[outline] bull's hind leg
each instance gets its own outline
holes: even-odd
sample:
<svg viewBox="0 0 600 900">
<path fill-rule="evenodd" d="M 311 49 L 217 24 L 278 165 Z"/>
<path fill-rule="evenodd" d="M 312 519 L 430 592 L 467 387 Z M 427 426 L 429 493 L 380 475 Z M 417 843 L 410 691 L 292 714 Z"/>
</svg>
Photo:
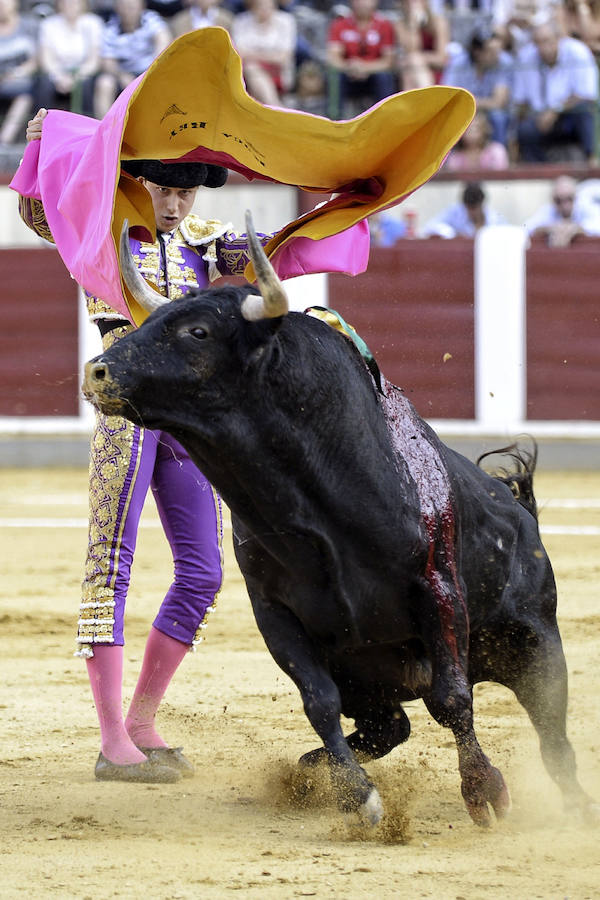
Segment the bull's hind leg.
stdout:
<svg viewBox="0 0 600 900">
<path fill-rule="evenodd" d="M 575 755 L 566 733 L 568 690 L 567 668 L 556 620 L 549 622 L 506 623 L 497 641 L 492 640 L 501 651 L 495 662 L 495 670 L 487 676 L 511 688 L 528 715 L 538 734 L 542 759 L 549 774 L 561 790 L 566 809 L 579 809 L 585 816 L 596 817 L 598 810 L 577 781 Z"/>
<path fill-rule="evenodd" d="M 445 578 L 440 572 L 438 583 L 431 577 L 434 588 L 433 597 L 429 598 L 434 607 L 428 621 L 429 635 L 428 653 L 433 665 L 431 687 L 423 693 L 423 699 L 430 713 L 439 724 L 452 730 L 457 746 L 462 795 L 469 814 L 475 823 L 481 826 L 489 826 L 491 822 L 488 803 L 500 819 L 510 810 L 510 796 L 502 775 L 490 762 L 481 749 L 474 730 L 473 718 L 472 685 L 467 677 L 468 643 L 468 627 L 465 607 L 456 588 L 455 579 Z M 429 596 L 424 592 L 423 601 Z"/>
<path fill-rule="evenodd" d="M 423 698 L 428 710 L 438 723 L 452 730 L 457 746 L 462 795 L 468 812 L 475 823 L 480 826 L 489 826 L 491 822 L 488 804 L 493 808 L 497 818 L 502 818 L 510 810 L 510 796 L 502 774 L 490 762 L 480 747 L 473 725 L 472 690 L 462 667 L 447 660 L 438 660 L 439 665 L 434 673 L 432 688 Z"/>
</svg>

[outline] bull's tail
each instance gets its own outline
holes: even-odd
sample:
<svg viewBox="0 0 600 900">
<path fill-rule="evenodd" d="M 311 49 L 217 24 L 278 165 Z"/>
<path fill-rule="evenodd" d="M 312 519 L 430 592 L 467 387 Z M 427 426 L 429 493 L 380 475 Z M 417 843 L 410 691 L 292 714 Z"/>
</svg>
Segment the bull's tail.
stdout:
<svg viewBox="0 0 600 900">
<path fill-rule="evenodd" d="M 488 457 L 496 455 L 509 456 L 513 463 L 512 469 L 501 468 L 492 472 L 493 477 L 497 478 L 507 485 L 521 505 L 530 512 L 533 517 L 538 521 L 538 510 L 533 488 L 533 477 L 537 463 L 538 451 L 537 444 L 532 438 L 532 450 L 527 449 L 515 443 L 503 448 L 483 453 L 477 460 L 477 466 Z"/>
</svg>

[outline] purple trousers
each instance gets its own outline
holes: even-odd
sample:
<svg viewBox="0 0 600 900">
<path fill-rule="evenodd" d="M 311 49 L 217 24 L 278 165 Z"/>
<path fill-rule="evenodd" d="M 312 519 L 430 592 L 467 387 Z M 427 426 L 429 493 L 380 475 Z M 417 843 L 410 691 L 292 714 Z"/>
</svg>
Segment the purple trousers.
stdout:
<svg viewBox="0 0 600 900">
<path fill-rule="evenodd" d="M 90 513 L 89 536 L 77 640 L 80 645 L 103 643 L 124 644 L 123 619 L 141 512 L 149 487 L 154 495 L 161 521 L 173 555 L 174 579 L 156 615 L 154 626 L 161 632 L 191 646 L 200 640 L 200 629 L 222 583 L 222 523 L 220 498 L 177 441 L 164 432 L 142 429 L 120 417 L 99 415 L 93 436 L 90 463 Z"/>
</svg>

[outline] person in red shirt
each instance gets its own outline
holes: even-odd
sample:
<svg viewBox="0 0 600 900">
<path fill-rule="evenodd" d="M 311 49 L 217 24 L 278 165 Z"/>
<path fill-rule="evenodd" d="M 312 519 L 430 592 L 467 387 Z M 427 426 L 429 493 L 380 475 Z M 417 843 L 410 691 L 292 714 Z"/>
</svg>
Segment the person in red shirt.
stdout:
<svg viewBox="0 0 600 900">
<path fill-rule="evenodd" d="M 327 57 L 332 73 L 329 84 L 329 110 L 331 118 L 340 118 L 344 114 L 347 100 L 357 100 L 363 103 L 361 111 L 395 92 L 397 87 L 394 69 L 395 53 L 395 33 L 391 22 L 377 11 L 378 0 L 351 0 L 351 16 L 334 19 L 329 28 L 327 44 Z"/>
</svg>

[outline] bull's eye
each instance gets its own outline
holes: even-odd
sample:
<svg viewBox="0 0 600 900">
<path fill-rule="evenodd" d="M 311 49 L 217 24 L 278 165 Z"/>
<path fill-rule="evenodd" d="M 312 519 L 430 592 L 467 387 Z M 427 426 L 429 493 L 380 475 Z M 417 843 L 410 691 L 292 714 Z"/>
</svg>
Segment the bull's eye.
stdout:
<svg viewBox="0 0 600 900">
<path fill-rule="evenodd" d="M 203 340 L 208 336 L 208 332 L 204 328 L 197 326 L 198 327 L 193 327 L 189 329 L 190 335 L 199 340 Z"/>
</svg>

